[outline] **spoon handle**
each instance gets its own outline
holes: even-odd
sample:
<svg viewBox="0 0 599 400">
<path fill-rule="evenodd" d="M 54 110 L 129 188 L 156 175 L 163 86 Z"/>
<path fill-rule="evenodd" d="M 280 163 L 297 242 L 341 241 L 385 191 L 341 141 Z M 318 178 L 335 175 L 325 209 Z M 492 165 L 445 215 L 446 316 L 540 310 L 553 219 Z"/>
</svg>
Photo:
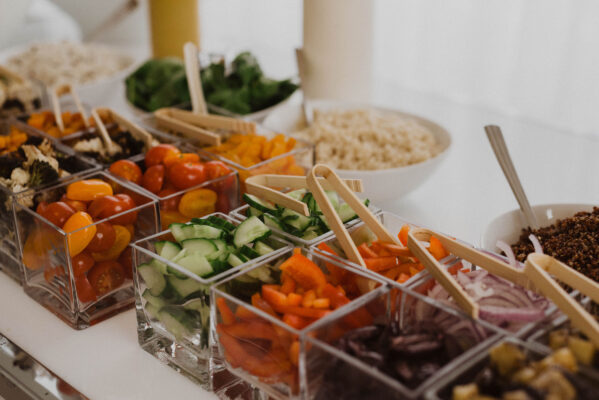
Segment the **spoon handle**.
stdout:
<svg viewBox="0 0 599 400">
<path fill-rule="evenodd" d="M 495 155 L 506 178 L 519 205 L 521 210 L 524 214 L 527 224 L 534 229 L 538 229 L 539 227 L 536 217 L 531 207 L 517 174 L 507 148 L 501 129 L 495 125 L 489 125 L 484 128 Z"/>
</svg>

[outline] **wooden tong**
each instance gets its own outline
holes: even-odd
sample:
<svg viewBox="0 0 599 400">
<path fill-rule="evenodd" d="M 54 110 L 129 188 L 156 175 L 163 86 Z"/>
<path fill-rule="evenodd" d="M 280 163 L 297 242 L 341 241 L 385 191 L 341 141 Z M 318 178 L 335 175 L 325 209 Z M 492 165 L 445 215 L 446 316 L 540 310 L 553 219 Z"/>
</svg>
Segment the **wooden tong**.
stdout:
<svg viewBox="0 0 599 400">
<path fill-rule="evenodd" d="M 257 196 L 262 199 L 270 201 L 274 203 L 290 209 L 306 216 L 310 215 L 306 203 L 300 201 L 292 198 L 286 194 L 271 188 L 282 188 L 297 189 L 308 188 L 307 178 L 302 176 L 277 175 L 271 174 L 264 174 L 248 177 L 245 182 L 247 193 Z M 353 191 L 362 192 L 363 188 L 361 180 L 350 179 L 344 181 Z M 327 190 L 334 190 L 332 186 L 323 178 L 318 178 L 325 186 Z"/>
<path fill-rule="evenodd" d="M 341 246 L 349 260 L 366 268 L 366 265 L 355 244 L 346 229 L 343 223 L 335 211 L 322 186 L 315 174 L 321 174 L 329 184 L 332 189 L 356 212 L 361 219 L 373 232 L 379 239 L 393 243 L 398 243 L 398 239 L 389 233 L 385 226 L 379 221 L 343 181 L 330 167 L 322 164 L 317 164 L 312 169 L 307 176 L 308 187 L 327 220 L 331 228 L 336 235 Z"/>
<path fill-rule="evenodd" d="M 51 92 L 51 100 L 56 123 L 61 133 L 65 132 L 64 131 L 64 123 L 62 117 L 62 113 L 59 98 L 66 94 L 70 94 L 74 102 L 78 112 L 80 113 L 86 128 L 90 129 L 90 124 L 88 120 L 87 115 L 83 107 L 79 97 L 77 93 L 74 89 L 70 84 L 65 84 L 54 87 Z"/>
<path fill-rule="evenodd" d="M 221 144 L 221 136 L 210 129 L 237 132 L 244 134 L 252 134 L 256 132 L 256 123 L 250 122 L 228 117 L 204 114 L 196 114 L 190 111 L 171 108 L 164 108 L 154 112 L 158 125 L 167 129 L 173 130 L 197 141 L 202 144 L 213 146 L 217 146 Z"/>
<path fill-rule="evenodd" d="M 544 295 L 553 301 L 560 310 L 569 317 L 572 324 L 587 336 L 595 346 L 599 348 L 599 323 L 554 280 L 561 281 L 591 298 L 595 302 L 599 303 L 599 284 L 563 263 L 548 255 L 537 253 L 530 253 L 527 258 L 525 265 L 525 274 L 533 281 L 536 288 Z"/>
<path fill-rule="evenodd" d="M 97 126 L 100 136 L 104 142 L 108 153 L 110 154 L 114 154 L 120 151 L 120 147 L 112 141 L 104 123 L 102 118 L 111 119 L 120 126 L 124 127 L 126 129 L 134 136 L 144 142 L 146 149 L 151 148 L 155 143 L 155 141 L 147 131 L 119 114 L 110 108 L 100 107 L 92 109 L 92 116 Z"/>
<path fill-rule="evenodd" d="M 183 48 L 184 52 L 185 67 L 188 86 L 192 103 L 192 109 L 194 114 L 207 114 L 207 109 L 201 84 L 200 77 L 200 71 L 198 59 L 198 50 L 196 45 L 192 42 L 185 43 Z"/>
</svg>

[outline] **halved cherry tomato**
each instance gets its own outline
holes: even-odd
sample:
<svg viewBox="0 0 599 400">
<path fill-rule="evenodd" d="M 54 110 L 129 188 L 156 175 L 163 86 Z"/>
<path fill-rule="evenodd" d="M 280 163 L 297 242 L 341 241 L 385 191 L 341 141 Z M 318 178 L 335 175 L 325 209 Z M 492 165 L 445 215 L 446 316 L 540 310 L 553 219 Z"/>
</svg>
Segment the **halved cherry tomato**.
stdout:
<svg viewBox="0 0 599 400">
<path fill-rule="evenodd" d="M 200 163 L 185 162 L 181 162 L 173 165 L 169 170 L 169 181 L 178 189 L 186 189 L 203 183 L 206 179 L 206 175 L 204 165 Z"/>
<path fill-rule="evenodd" d="M 146 168 L 156 165 L 161 164 L 166 157 L 179 154 L 181 153 L 178 148 L 170 144 L 160 144 L 151 148 L 150 148 L 145 157 L 145 162 Z"/>
<path fill-rule="evenodd" d="M 110 166 L 109 171 L 113 174 L 140 185 L 142 178 L 143 173 L 141 169 L 138 165 L 133 162 L 129 160 L 120 160 L 115 162 Z"/>
<path fill-rule="evenodd" d="M 198 154 L 192 153 L 181 153 L 179 154 L 169 154 L 162 160 L 162 164 L 168 169 L 173 165 L 180 162 L 199 162 L 200 158 Z"/>
<path fill-rule="evenodd" d="M 97 229 L 95 225 L 91 225 L 93 221 L 92 217 L 88 214 L 84 212 L 76 212 L 67 220 L 62 229 L 68 234 L 67 241 L 68 241 L 69 253 L 71 257 L 75 256 L 83 251 L 91 241 L 95 235 Z"/>
<path fill-rule="evenodd" d="M 132 251 L 131 247 L 127 247 L 121 254 L 119 257 L 117 261 L 120 263 L 123 268 L 124 272 L 126 278 L 131 279 L 132 279 L 133 268 L 132 263 Z"/>
<path fill-rule="evenodd" d="M 71 215 L 73 215 L 75 212 L 72 207 L 61 201 L 48 204 L 42 211 L 40 215 L 58 227 L 62 228 Z"/>
<path fill-rule="evenodd" d="M 71 261 L 73 270 L 73 272 L 76 277 L 82 274 L 84 274 L 92 268 L 95 263 L 94 259 L 85 251 L 73 257 L 72 257 Z"/>
<path fill-rule="evenodd" d="M 171 196 L 179 191 L 173 188 L 169 188 L 159 191 L 158 196 L 162 199 L 164 199 L 160 201 L 160 210 L 177 210 L 179 202 L 180 202 L 181 196 Z M 164 198 L 170 196 L 172 197 L 165 199 Z"/>
<path fill-rule="evenodd" d="M 87 203 L 85 202 L 74 200 L 69 200 L 65 193 L 63 195 L 60 200 L 61 201 L 67 204 L 76 211 L 82 211 L 86 212 L 87 210 Z"/>
<path fill-rule="evenodd" d="M 163 230 L 168 229 L 169 225 L 173 223 L 184 223 L 189 221 L 190 219 L 182 214 L 176 210 L 161 210 L 160 214 L 161 226 Z"/>
<path fill-rule="evenodd" d="M 80 302 L 84 303 L 97 300 L 96 292 L 85 274 L 83 274 L 75 277 L 75 286 L 78 298 Z"/>
<path fill-rule="evenodd" d="M 158 193 L 162 188 L 164 182 L 165 174 L 165 167 L 160 164 L 158 165 L 153 165 L 147 169 L 143 176 L 142 182 L 142 186 L 149 191 L 153 193 Z"/>
<path fill-rule="evenodd" d="M 214 212 L 218 195 L 215 192 L 209 189 L 196 189 L 184 194 L 181 199 L 178 209 L 180 213 L 189 218 L 201 217 Z"/>
<path fill-rule="evenodd" d="M 96 262 L 103 261 L 116 260 L 121 254 L 125 249 L 131 240 L 131 234 L 128 229 L 123 226 L 117 225 L 113 225 L 114 230 L 116 235 L 115 240 L 113 244 L 108 250 L 101 252 L 93 252 L 92 256 Z"/>
<path fill-rule="evenodd" d="M 121 286 L 125 279 L 125 274 L 123 268 L 119 262 L 115 261 L 103 261 L 98 263 L 89 271 L 88 276 L 89 282 L 97 295 L 103 295 Z"/>
<path fill-rule="evenodd" d="M 90 201 L 105 196 L 113 194 L 113 190 L 110 184 L 98 179 L 90 179 L 86 180 L 78 181 L 68 185 L 66 194 L 68 199 L 83 201 Z"/>
<path fill-rule="evenodd" d="M 96 232 L 93 238 L 88 245 L 86 249 L 93 252 L 99 252 L 107 250 L 114 244 L 116 238 L 116 234 L 114 229 L 110 222 L 103 222 L 96 225 Z"/>
</svg>

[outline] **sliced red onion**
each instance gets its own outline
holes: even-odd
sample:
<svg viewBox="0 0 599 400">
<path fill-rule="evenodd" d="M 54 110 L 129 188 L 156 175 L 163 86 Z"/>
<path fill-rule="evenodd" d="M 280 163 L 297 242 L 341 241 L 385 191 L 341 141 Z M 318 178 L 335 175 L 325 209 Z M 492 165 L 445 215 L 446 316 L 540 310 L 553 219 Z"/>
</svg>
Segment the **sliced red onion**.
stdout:
<svg viewBox="0 0 599 400">
<path fill-rule="evenodd" d="M 539 240 L 538 239 L 535 234 L 530 234 L 528 238 L 532 242 L 534 249 L 535 253 L 538 253 L 543 254 L 543 250 Z"/>
<path fill-rule="evenodd" d="M 510 245 L 505 242 L 499 239 L 496 243 L 496 247 L 503 251 L 506 256 L 508 259 L 510 265 L 516 268 L 520 268 L 522 266 L 519 266 L 514 253 Z"/>
<path fill-rule="evenodd" d="M 513 321 L 530 322 L 538 320 L 544 317 L 544 312 L 542 309 L 530 308 L 509 308 L 490 306 L 481 306 L 479 313 L 480 318 L 485 319 L 495 319 L 507 321 Z"/>
</svg>

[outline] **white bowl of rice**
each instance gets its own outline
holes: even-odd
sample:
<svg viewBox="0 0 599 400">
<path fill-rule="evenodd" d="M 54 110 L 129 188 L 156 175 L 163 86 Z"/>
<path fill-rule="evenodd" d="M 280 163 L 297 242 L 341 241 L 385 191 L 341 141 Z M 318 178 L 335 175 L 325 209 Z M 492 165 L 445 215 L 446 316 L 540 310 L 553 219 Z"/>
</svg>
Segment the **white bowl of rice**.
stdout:
<svg viewBox="0 0 599 400">
<path fill-rule="evenodd" d="M 402 197 L 420 186 L 438 167 L 446 155 L 451 143 L 451 136 L 444 128 L 427 119 L 399 111 L 363 104 L 324 100 L 314 100 L 310 102 L 314 110 L 314 123 L 306 129 L 300 105 L 285 105 L 274 111 L 262 122 L 266 128 L 296 136 L 315 143 L 315 162 L 326 164 L 336 169 L 340 177 L 362 179 L 364 186 L 363 197 L 367 197 L 376 204 Z"/>
</svg>

